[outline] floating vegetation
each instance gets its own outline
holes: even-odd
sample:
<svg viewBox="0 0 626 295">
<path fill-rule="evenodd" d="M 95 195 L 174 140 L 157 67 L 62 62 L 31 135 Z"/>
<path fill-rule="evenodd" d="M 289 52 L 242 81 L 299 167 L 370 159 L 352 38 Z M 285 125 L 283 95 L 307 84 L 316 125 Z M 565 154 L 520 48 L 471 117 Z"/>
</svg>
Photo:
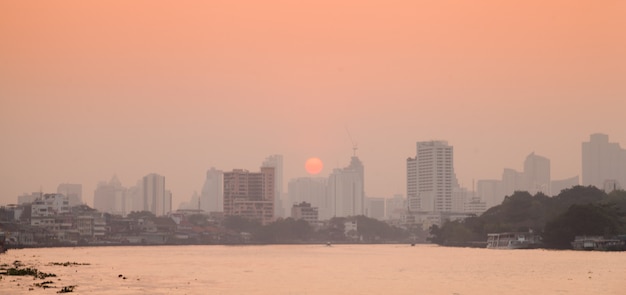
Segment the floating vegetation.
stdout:
<svg viewBox="0 0 626 295">
<path fill-rule="evenodd" d="M 73 292 L 76 286 L 77 285 L 72 285 L 68 286 L 65 286 L 61 288 L 62 289 L 56 292 L 58 293 L 68 293 Z"/>
<path fill-rule="evenodd" d="M 10 268 L 6 269 L 6 275 L 15 276 L 29 276 L 29 275 L 39 279 L 44 279 L 48 277 L 56 277 L 56 274 L 42 272 L 35 268 L 27 267 L 29 268 L 21 268 L 25 265 L 20 261 L 16 259 L 13 263 L 14 268 Z"/>
<path fill-rule="evenodd" d="M 66 266 L 64 267 L 71 266 L 86 265 L 90 265 L 89 263 L 85 263 L 69 262 L 51 262 L 46 265 L 51 266 Z"/>
<path fill-rule="evenodd" d="M 35 268 L 29 268 L 31 267 L 27 268 L 9 268 L 6 273 L 7 275 L 14 276 L 32 276 L 39 279 L 44 279 L 48 277 L 56 277 L 56 274 L 50 273 L 41 272 Z"/>
<path fill-rule="evenodd" d="M 34 285 L 35 287 L 39 287 L 44 289 L 49 288 L 54 288 L 54 286 L 50 286 L 51 284 L 55 284 L 54 283 L 53 281 L 46 281 L 39 283 L 35 283 Z"/>
</svg>

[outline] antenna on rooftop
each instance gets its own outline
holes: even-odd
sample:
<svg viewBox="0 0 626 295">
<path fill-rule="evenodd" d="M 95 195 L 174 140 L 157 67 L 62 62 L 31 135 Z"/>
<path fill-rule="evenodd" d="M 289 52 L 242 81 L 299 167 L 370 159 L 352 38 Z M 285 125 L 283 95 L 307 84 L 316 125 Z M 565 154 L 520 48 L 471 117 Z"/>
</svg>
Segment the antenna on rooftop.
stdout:
<svg viewBox="0 0 626 295">
<path fill-rule="evenodd" d="M 356 156 L 356 152 L 358 149 L 358 143 L 355 142 L 352 137 L 347 127 L 345 127 L 347 133 L 352 145 L 353 155 L 354 156 Z"/>
</svg>

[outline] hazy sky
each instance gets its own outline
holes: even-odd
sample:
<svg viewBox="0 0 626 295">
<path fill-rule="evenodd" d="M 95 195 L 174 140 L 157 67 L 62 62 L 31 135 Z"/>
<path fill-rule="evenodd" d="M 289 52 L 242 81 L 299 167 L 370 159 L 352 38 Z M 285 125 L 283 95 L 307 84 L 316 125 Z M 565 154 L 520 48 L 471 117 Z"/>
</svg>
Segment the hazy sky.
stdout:
<svg viewBox="0 0 626 295">
<path fill-rule="evenodd" d="M 269 154 L 284 154 L 285 186 L 290 178 L 306 176 L 304 165 L 307 158 L 317 156 L 326 164 L 321 176 L 348 164 L 353 148 L 347 129 L 358 146 L 358 155 L 365 165 L 367 195 L 388 197 L 395 193 L 405 193 L 405 158 L 415 155 L 415 141 L 446 140 L 454 146 L 455 169 L 460 182 L 471 189 L 472 179 L 500 179 L 503 167 L 521 170 L 524 158 L 533 151 L 551 159 L 553 180 L 581 174 L 581 144 L 594 132 L 607 133 L 613 142 L 626 143 L 626 1 L 389 1 L 8 1 L 0 1 L 0 204 L 14 203 L 18 194 L 36 191 L 55 192 L 59 182 L 82 183 L 84 200 L 91 204 L 96 183 L 116 175 L 126 187 L 150 172 L 162 174 L 174 195 L 174 207 L 201 189 L 207 168 L 256 170 Z"/>
</svg>

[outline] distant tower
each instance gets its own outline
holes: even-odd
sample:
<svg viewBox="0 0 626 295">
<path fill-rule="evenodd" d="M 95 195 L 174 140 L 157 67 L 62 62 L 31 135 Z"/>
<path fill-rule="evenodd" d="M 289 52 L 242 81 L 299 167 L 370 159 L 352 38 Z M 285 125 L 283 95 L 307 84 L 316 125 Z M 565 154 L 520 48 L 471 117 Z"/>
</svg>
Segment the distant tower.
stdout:
<svg viewBox="0 0 626 295">
<path fill-rule="evenodd" d="M 267 157 L 262 163 L 261 167 L 274 167 L 275 181 L 274 194 L 275 192 L 274 201 L 274 217 L 284 217 L 285 215 L 283 211 L 282 197 L 283 195 L 283 156 L 278 154 Z"/>
<path fill-rule="evenodd" d="M 408 198 L 409 203 L 408 207 L 410 211 L 416 212 L 421 210 L 421 206 L 419 196 L 417 189 L 417 158 L 413 158 L 409 157 L 406 161 L 407 177 L 406 185 L 407 185 L 406 191 Z"/>
<path fill-rule="evenodd" d="M 329 177 L 328 184 L 328 195 L 330 206 L 330 217 L 342 217 L 364 215 L 365 211 L 364 175 L 364 166 L 357 156 L 353 156 L 349 165 L 342 169 L 334 169 Z"/>
<path fill-rule="evenodd" d="M 199 200 L 199 208 L 207 212 L 223 212 L 224 208 L 223 185 L 223 172 L 212 167 L 212 168 L 208 170 L 206 174 L 206 178 L 203 186 Z"/>
<path fill-rule="evenodd" d="M 224 173 L 224 216 L 239 216 L 250 219 L 259 221 L 263 224 L 268 224 L 274 220 L 274 183 L 274 167 L 262 167 L 260 172 L 250 172 L 246 170 L 238 169 Z"/>
<path fill-rule="evenodd" d="M 62 194 L 68 197 L 70 206 L 75 206 L 79 205 L 83 203 L 82 198 L 82 184 L 76 184 L 64 183 L 59 185 L 57 188 L 57 192 L 58 194 Z"/>
<path fill-rule="evenodd" d="M 288 198 L 290 203 L 286 205 L 291 206 L 305 202 L 318 209 L 319 216 L 324 219 L 332 217 L 329 213 L 329 208 L 330 206 L 327 200 L 327 179 L 320 177 L 303 177 L 292 179 L 288 182 Z"/>
<path fill-rule="evenodd" d="M 430 212 L 449 212 L 453 211 L 453 190 L 458 186 L 453 167 L 453 147 L 448 145 L 447 141 L 427 141 L 416 143 L 417 153 L 416 157 L 407 159 L 407 196 L 410 210 Z"/>
<path fill-rule="evenodd" d="M 116 176 L 113 176 L 109 182 L 104 181 L 99 183 L 94 193 L 94 208 L 100 211 L 115 214 L 125 215 L 128 213 L 126 199 L 126 190 Z"/>
<path fill-rule="evenodd" d="M 525 182 L 525 190 L 533 195 L 539 192 L 549 195 L 551 191 L 550 186 L 551 182 L 550 161 L 548 158 L 537 155 L 535 153 L 531 153 L 526 159 L 524 163 L 524 170 L 523 175 Z"/>
<path fill-rule="evenodd" d="M 143 185 L 142 187 L 144 206 L 143 210 L 151 212 L 157 216 L 161 216 L 165 215 L 171 211 L 171 192 L 165 190 L 165 177 L 157 174 L 152 173 L 143 177 Z"/>
<path fill-rule="evenodd" d="M 626 183 L 626 150 L 623 150 L 618 143 L 610 143 L 608 135 L 596 133 L 590 136 L 590 142 L 582 142 L 582 182 L 584 186 L 592 185 L 598 188 L 603 188 L 606 180 L 617 181 L 618 185 Z"/>
</svg>

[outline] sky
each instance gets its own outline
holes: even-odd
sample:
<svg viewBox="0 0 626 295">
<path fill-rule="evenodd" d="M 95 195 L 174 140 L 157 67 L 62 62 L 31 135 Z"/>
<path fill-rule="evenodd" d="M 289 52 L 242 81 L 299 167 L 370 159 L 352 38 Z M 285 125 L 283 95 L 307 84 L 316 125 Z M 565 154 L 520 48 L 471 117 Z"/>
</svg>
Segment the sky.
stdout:
<svg viewBox="0 0 626 295">
<path fill-rule="evenodd" d="M 149 172 L 166 176 L 166 186 L 173 192 L 175 208 L 202 188 L 206 171 L 212 166 L 225 171 L 241 168 L 256 172 L 264 159 L 271 154 L 284 155 L 284 185 L 292 178 L 307 176 L 303 163 L 312 156 L 325 162 L 321 177 L 349 164 L 354 144 L 365 167 L 365 191 L 370 197 L 389 197 L 406 191 L 406 158 L 415 156 L 416 141 L 445 140 L 454 147 L 454 164 L 459 183 L 471 189 L 474 179 L 499 179 L 504 168 L 522 169 L 524 159 L 531 151 L 551 159 L 553 180 L 581 175 L 581 143 L 597 132 L 608 134 L 610 141 L 626 146 L 626 1 L 393 1 L 265 1 L 0 1 L 0 204 L 15 203 L 18 195 L 33 192 L 55 192 L 59 183 L 81 183 L 86 204 L 93 204 L 93 193 L 99 181 L 108 181 L 115 174 L 124 186 L 131 186 Z"/>
</svg>

